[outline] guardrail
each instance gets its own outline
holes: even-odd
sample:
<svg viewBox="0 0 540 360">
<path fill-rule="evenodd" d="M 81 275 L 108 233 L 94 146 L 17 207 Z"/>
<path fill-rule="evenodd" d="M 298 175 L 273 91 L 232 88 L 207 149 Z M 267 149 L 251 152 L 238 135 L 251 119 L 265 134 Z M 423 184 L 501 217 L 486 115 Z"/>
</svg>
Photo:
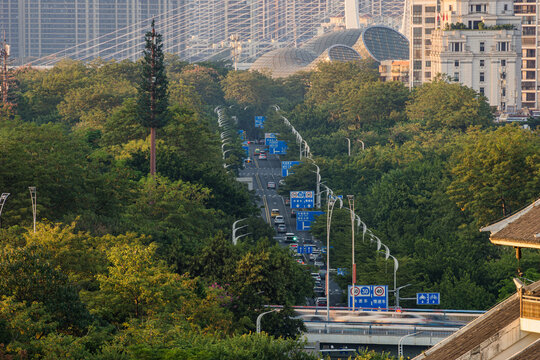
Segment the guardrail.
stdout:
<svg viewBox="0 0 540 360">
<path fill-rule="evenodd" d="M 312 324 L 306 324 L 307 331 L 304 333 L 311 334 L 324 334 L 353 335 L 376 336 L 384 336 L 399 337 L 417 333 L 416 337 L 431 338 L 444 338 L 449 336 L 456 332 L 460 328 L 455 328 L 419 326 L 414 325 L 412 326 L 401 325 L 397 326 L 381 325 L 372 325 L 350 326 L 320 322 L 316 325 Z"/>
</svg>

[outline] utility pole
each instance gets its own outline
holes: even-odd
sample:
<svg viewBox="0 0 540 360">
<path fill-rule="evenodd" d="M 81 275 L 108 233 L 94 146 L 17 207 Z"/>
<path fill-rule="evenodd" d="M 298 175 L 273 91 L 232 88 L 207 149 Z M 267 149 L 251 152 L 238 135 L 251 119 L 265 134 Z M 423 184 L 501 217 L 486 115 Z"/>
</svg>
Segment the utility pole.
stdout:
<svg viewBox="0 0 540 360">
<path fill-rule="evenodd" d="M 151 59 L 150 84 L 150 97 L 151 95 L 150 104 L 150 110 L 151 124 L 155 123 L 155 107 L 156 109 L 155 98 L 156 75 L 155 66 L 156 68 L 155 49 L 156 41 L 155 24 L 152 20 L 151 49 Z M 156 156 L 155 151 L 156 147 L 155 143 L 156 139 L 156 129 L 153 125 L 150 129 L 151 131 L 151 142 L 150 165 L 150 173 L 154 178 L 156 171 Z"/>
<path fill-rule="evenodd" d="M 355 218 L 354 195 L 348 195 L 348 197 L 351 219 L 352 244 L 352 288 L 353 294 L 355 294 L 356 271 L 355 256 L 355 229 L 354 222 Z M 354 295 L 353 296 L 352 307 L 352 311 L 355 311 L 355 306 Z"/>
<path fill-rule="evenodd" d="M 238 69 L 238 64 L 242 50 L 242 45 L 240 41 L 239 40 L 239 36 L 238 34 L 234 34 L 230 36 L 232 51 L 233 49 L 234 68 L 236 72 Z"/>
<path fill-rule="evenodd" d="M 1 216 L 2 212 L 5 202 L 10 194 L 11 193 L 2 193 L 0 196 L 0 218 L 1 220 Z"/>
</svg>

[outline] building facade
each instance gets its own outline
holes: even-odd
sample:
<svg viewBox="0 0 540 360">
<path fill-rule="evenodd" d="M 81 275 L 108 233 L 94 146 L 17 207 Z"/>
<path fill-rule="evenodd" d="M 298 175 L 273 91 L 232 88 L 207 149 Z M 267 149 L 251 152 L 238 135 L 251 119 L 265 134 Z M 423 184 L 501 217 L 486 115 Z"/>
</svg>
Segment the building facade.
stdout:
<svg viewBox="0 0 540 360">
<path fill-rule="evenodd" d="M 514 16 L 513 2 L 506 0 L 478 1 L 443 0 L 438 3 L 433 0 L 432 5 L 436 10 L 435 23 L 428 36 L 415 29 L 415 15 L 413 3 L 411 34 L 413 40 L 412 53 L 412 75 L 411 84 L 415 86 L 433 79 L 440 74 L 449 76 L 452 81 L 459 82 L 485 95 L 489 103 L 500 111 L 518 111 L 521 107 L 521 18 Z M 420 35 L 422 35 L 422 45 L 420 46 Z M 434 21 L 430 16 L 429 22 Z M 424 20 L 426 13 L 422 13 Z M 422 59 L 417 55 L 423 55 Z"/>
<path fill-rule="evenodd" d="M 0 30 L 5 30 L 8 43 L 12 45 L 12 55 L 20 64 L 48 55 L 62 56 L 62 51 L 66 52 L 78 44 L 85 43 L 84 55 L 91 57 L 96 53 L 104 54 L 104 48 L 111 48 L 111 52 L 121 51 L 118 57 L 124 57 L 131 54 L 140 54 L 140 47 L 136 45 L 141 42 L 142 34 L 132 34 L 135 26 L 139 25 L 139 29 L 149 25 L 149 19 L 159 14 L 168 13 L 171 18 L 178 15 L 179 7 L 184 0 L 25 0 L 0 0 Z M 166 27 L 173 26 L 173 21 L 169 25 L 166 21 L 159 31 L 167 31 Z M 123 42 L 123 51 L 114 45 L 118 42 Z M 133 39 L 131 43 L 125 39 Z M 146 20 L 145 25 L 141 25 Z"/>
<path fill-rule="evenodd" d="M 516 0 L 514 3 L 514 14 L 521 18 L 522 30 L 522 63 L 521 78 L 522 82 L 521 94 L 522 106 L 525 108 L 538 110 L 540 106 L 539 101 L 540 85 L 538 81 L 539 72 L 538 65 L 539 58 L 538 51 L 540 25 L 537 14 L 538 2 L 532 2 L 525 0 Z"/>
</svg>

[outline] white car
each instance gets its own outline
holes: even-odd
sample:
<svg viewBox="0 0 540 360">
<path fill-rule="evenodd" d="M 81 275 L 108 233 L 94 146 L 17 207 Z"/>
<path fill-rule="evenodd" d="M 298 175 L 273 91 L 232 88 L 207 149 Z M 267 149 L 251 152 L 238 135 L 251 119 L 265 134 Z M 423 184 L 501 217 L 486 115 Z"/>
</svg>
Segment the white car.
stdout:
<svg viewBox="0 0 540 360">
<path fill-rule="evenodd" d="M 280 215 L 279 215 L 275 217 L 274 221 L 275 225 L 281 224 L 285 224 L 284 217 Z"/>
<path fill-rule="evenodd" d="M 280 233 L 284 233 L 288 230 L 287 229 L 285 224 L 279 224 L 277 227 L 277 232 Z"/>
</svg>

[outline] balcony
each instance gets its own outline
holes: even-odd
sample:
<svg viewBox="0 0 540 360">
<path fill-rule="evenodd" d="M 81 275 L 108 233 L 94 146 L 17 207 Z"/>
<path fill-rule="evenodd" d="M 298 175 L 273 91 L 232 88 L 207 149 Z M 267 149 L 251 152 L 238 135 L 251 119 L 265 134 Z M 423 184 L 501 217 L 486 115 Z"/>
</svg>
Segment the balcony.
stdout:
<svg viewBox="0 0 540 360">
<path fill-rule="evenodd" d="M 521 295 L 520 302 L 520 320 L 521 330 L 536 333 L 540 333 L 540 296 Z"/>
</svg>

